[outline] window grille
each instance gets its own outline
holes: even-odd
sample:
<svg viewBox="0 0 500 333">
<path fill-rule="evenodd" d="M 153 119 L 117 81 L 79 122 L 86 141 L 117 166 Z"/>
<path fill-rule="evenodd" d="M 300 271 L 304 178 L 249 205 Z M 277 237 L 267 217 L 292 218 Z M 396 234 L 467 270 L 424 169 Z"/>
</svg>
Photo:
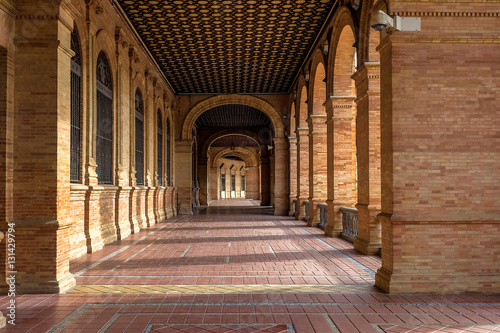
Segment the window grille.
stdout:
<svg viewBox="0 0 500 333">
<path fill-rule="evenodd" d="M 167 185 L 171 187 L 171 139 L 170 122 L 168 118 L 167 120 L 167 140 L 166 145 L 167 143 L 166 151 L 166 155 L 167 163 L 166 167 L 167 179 Z"/>
<path fill-rule="evenodd" d="M 113 114 L 112 97 L 113 91 L 111 73 L 109 62 L 104 52 L 100 52 L 97 61 L 97 122 L 96 145 L 96 153 L 98 181 L 101 184 L 112 184 L 113 167 Z"/>
<path fill-rule="evenodd" d="M 157 151 L 158 165 L 157 169 L 158 177 L 158 185 L 161 186 L 163 185 L 163 132 L 162 117 L 161 112 L 162 111 L 158 110 L 157 115 Z"/>
<path fill-rule="evenodd" d="M 221 174 L 221 191 L 226 191 L 226 183 L 225 174 Z"/>
<path fill-rule="evenodd" d="M 142 95 L 138 87 L 135 94 L 135 159 L 136 181 L 137 185 L 144 185 L 144 115 L 143 100 Z"/>
<path fill-rule="evenodd" d="M 231 175 L 231 191 L 236 191 L 235 180 L 235 175 Z"/>
<path fill-rule="evenodd" d="M 241 177 L 241 187 L 240 185 L 241 191 L 245 191 L 245 177 L 243 174 Z"/>
<path fill-rule="evenodd" d="M 71 77 L 70 85 L 71 89 L 70 96 L 71 127 L 70 142 L 70 182 L 81 182 L 81 148 L 82 144 L 81 121 L 81 57 L 78 33 L 76 27 L 74 27 L 71 37 L 71 48 L 75 53 L 71 60 Z"/>
</svg>

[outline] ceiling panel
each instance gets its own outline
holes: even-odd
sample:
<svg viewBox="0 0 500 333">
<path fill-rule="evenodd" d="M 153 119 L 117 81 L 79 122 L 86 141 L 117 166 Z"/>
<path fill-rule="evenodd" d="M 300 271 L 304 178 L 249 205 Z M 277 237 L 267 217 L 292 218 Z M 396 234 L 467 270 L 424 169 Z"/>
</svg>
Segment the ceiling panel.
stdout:
<svg viewBox="0 0 500 333">
<path fill-rule="evenodd" d="M 196 126 L 200 129 L 220 129 L 235 128 L 256 127 L 263 128 L 261 127 L 271 128 L 272 123 L 266 114 L 259 110 L 246 105 L 232 104 L 215 107 L 208 110 L 201 114 L 196 121 Z"/>
<path fill-rule="evenodd" d="M 252 139 L 246 136 L 240 135 L 229 135 L 220 138 L 214 141 L 211 145 L 211 147 L 230 147 L 232 143 L 233 144 L 237 147 L 252 147 L 259 148 L 258 144 Z"/>
<path fill-rule="evenodd" d="M 213 94 L 228 93 L 287 93 L 302 63 L 333 6 L 333 0 L 234 0 L 212 1 L 188 0 L 179 1 L 167 0 L 118 0 L 124 11 L 153 55 L 177 93 L 209 93 Z"/>
</svg>

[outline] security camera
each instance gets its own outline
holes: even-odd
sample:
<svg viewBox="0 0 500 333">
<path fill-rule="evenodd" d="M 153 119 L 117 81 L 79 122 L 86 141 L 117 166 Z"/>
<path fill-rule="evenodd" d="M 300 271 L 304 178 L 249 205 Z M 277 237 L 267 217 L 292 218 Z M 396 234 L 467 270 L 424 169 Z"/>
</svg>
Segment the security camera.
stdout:
<svg viewBox="0 0 500 333">
<path fill-rule="evenodd" d="M 387 27 L 391 28 L 392 27 L 394 22 L 392 18 L 384 12 L 380 10 L 374 13 L 373 13 L 370 21 L 370 25 L 374 30 L 379 31 L 380 31 Z"/>
<path fill-rule="evenodd" d="M 374 30 L 379 31 L 386 29 L 389 34 L 393 31 L 421 31 L 421 17 L 401 17 L 396 15 L 392 17 L 380 10 L 374 13 L 373 13 L 370 21 L 370 25 Z"/>
</svg>

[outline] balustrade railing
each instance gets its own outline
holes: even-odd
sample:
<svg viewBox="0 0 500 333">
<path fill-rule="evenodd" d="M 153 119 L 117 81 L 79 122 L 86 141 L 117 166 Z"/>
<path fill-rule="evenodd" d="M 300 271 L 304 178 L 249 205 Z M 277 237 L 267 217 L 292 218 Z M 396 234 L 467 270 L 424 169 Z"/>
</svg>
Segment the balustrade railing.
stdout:
<svg viewBox="0 0 500 333">
<path fill-rule="evenodd" d="M 308 200 L 304 200 L 303 203 L 305 211 L 304 221 L 305 220 L 307 221 L 309 218 L 309 202 Z"/>
<path fill-rule="evenodd" d="M 319 227 L 323 229 L 325 229 L 327 225 L 327 204 L 325 203 L 319 203 L 318 206 L 320 210 L 320 220 Z"/>
<path fill-rule="evenodd" d="M 358 210 L 353 208 L 341 207 L 340 211 L 342 214 L 342 225 L 343 229 L 341 237 L 352 242 L 357 238 L 358 232 Z"/>
</svg>

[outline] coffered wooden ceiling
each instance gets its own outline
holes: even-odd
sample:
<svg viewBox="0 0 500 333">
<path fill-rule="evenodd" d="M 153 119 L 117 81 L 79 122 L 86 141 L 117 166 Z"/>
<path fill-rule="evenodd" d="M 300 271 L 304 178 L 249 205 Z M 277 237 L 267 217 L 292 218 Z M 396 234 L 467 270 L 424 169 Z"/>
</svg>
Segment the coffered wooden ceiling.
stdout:
<svg viewBox="0 0 500 333">
<path fill-rule="evenodd" d="M 333 5 L 333 0 L 184 0 L 180 1 L 166 0 L 118 0 L 125 13 L 160 66 L 176 92 L 182 94 L 207 93 L 215 94 L 226 93 L 287 93 L 303 62 Z"/>
</svg>

